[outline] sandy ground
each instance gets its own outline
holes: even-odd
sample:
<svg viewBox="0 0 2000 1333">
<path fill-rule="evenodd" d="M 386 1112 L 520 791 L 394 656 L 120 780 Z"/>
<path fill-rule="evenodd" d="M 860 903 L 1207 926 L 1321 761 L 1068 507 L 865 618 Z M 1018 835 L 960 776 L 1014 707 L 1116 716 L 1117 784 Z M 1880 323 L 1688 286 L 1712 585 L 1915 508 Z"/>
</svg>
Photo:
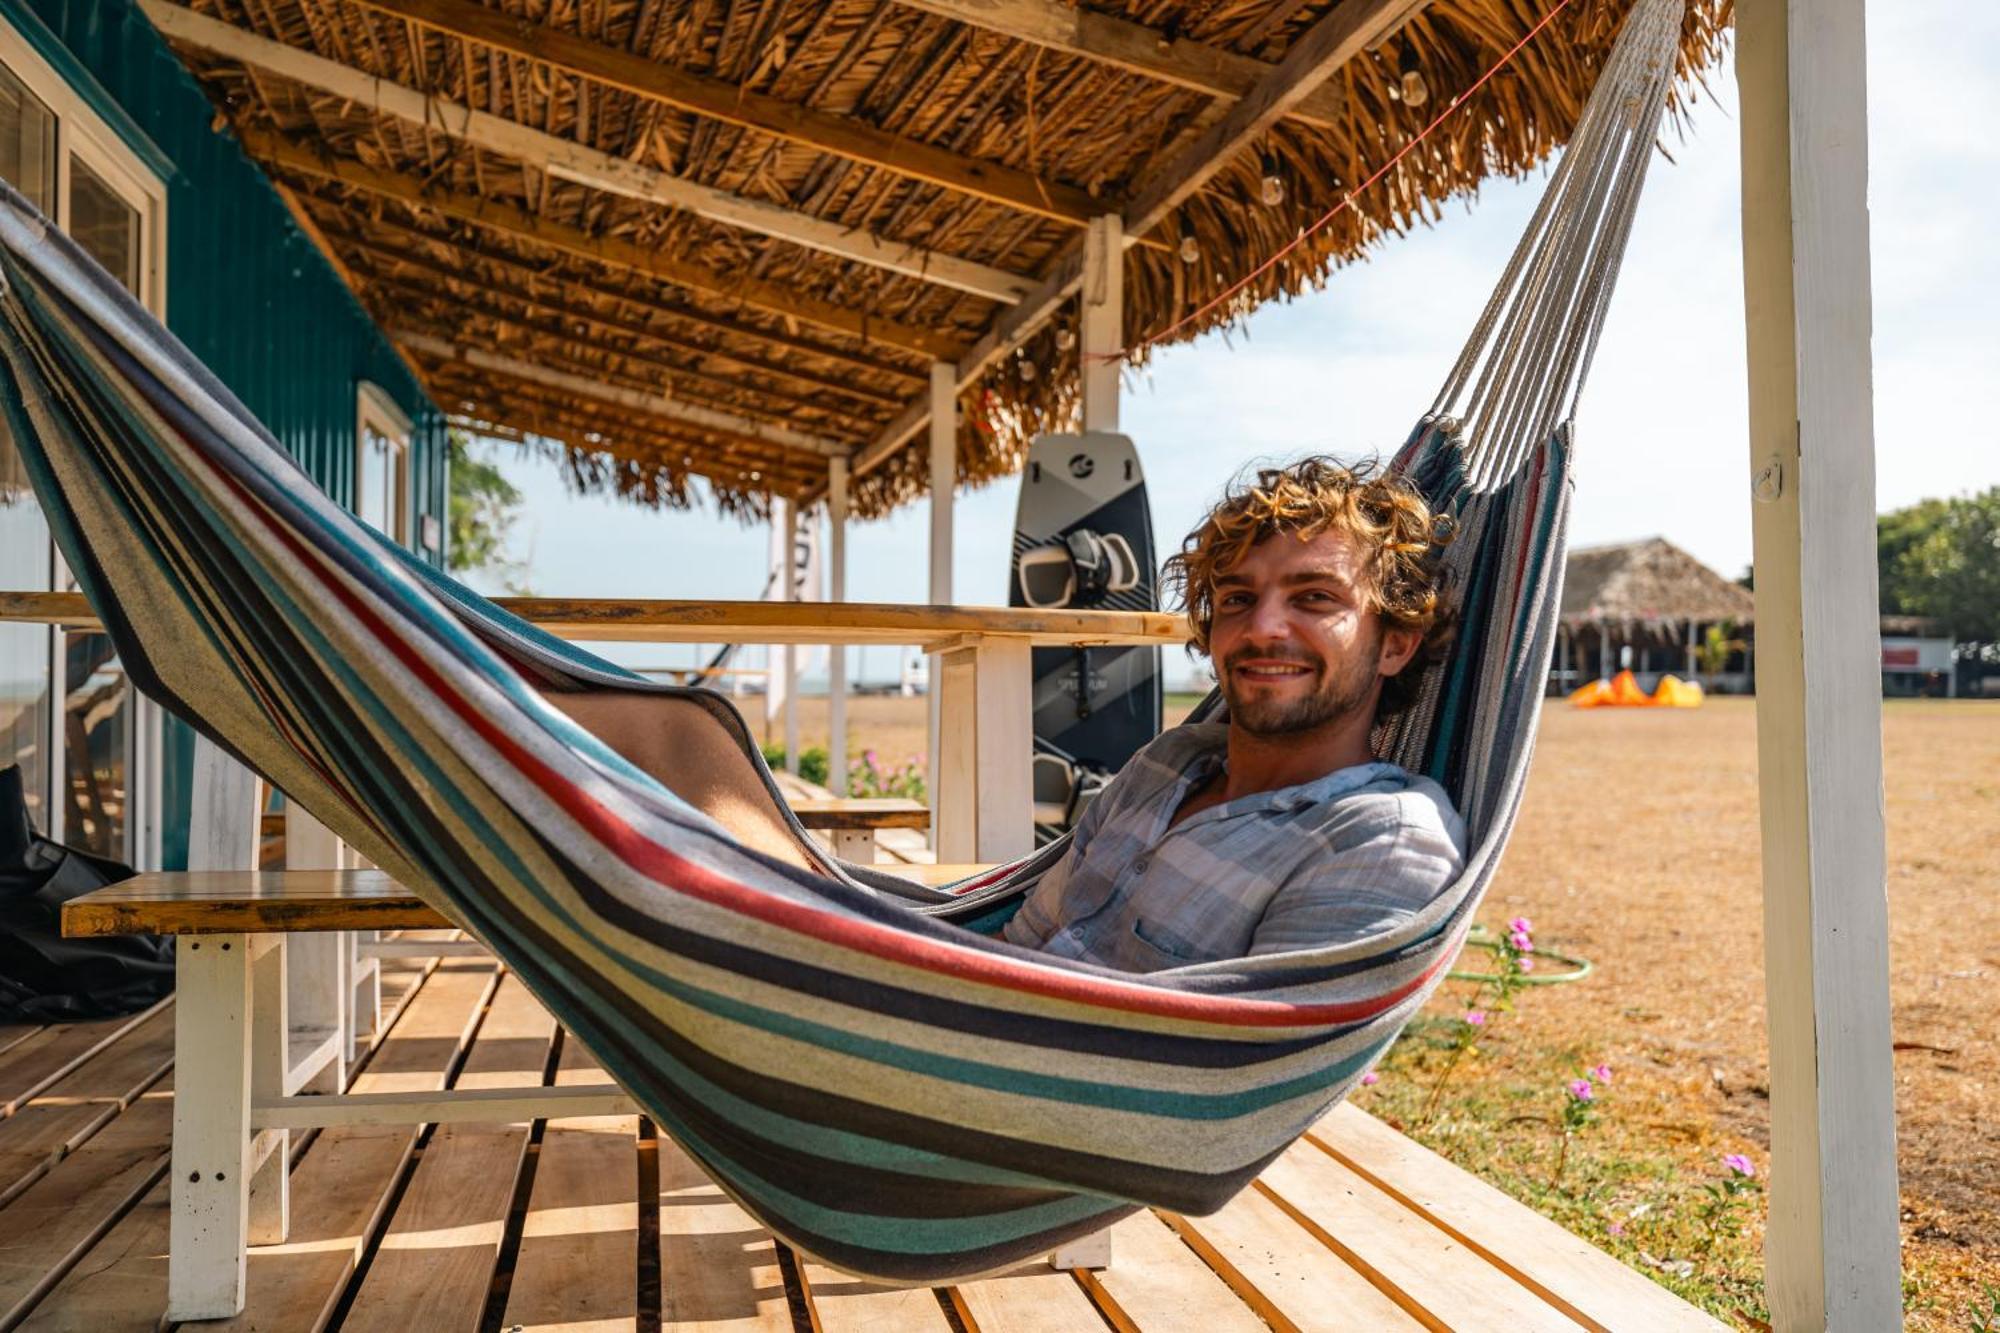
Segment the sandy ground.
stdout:
<svg viewBox="0 0 2000 1333">
<path fill-rule="evenodd" d="M 1583 984 L 1537 989 L 1511 1019 L 1522 1041 L 1595 1050 L 1638 1077 L 1658 1119 L 1704 1141 L 1769 1142 L 1754 707 L 1749 700 L 1717 698 L 1696 711 L 1547 710 L 1522 818 L 1482 918 L 1532 917 L 1544 947 L 1586 954 L 1599 970 Z M 1933 1283 L 1942 1328 L 1977 1297 L 1981 1281 L 2000 1283 L 2000 1061 L 1994 1016 L 2000 991 L 2000 702 L 1897 702 L 1884 708 L 1884 742 L 1893 1009 L 1906 1256 Z M 849 704 L 854 750 L 873 745 L 889 762 L 924 750 L 923 700 L 865 698 Z M 809 745 L 825 741 L 824 702 L 802 705 L 802 736 Z"/>
</svg>

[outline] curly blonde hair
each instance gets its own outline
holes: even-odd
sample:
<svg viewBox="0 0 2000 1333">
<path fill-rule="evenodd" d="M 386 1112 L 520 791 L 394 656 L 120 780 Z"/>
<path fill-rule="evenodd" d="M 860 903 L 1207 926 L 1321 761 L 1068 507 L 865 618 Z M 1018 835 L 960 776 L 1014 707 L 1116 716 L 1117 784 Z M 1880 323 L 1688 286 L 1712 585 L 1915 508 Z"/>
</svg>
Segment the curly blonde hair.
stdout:
<svg viewBox="0 0 2000 1333">
<path fill-rule="evenodd" d="M 1163 583 L 1181 597 L 1191 634 L 1190 649 L 1207 655 L 1214 618 L 1214 580 L 1236 566 L 1256 545 L 1281 532 L 1306 542 L 1331 529 L 1347 534 L 1359 553 L 1369 602 L 1388 628 L 1415 630 L 1420 636 L 1417 652 L 1401 673 L 1384 680 L 1377 718 L 1391 717 L 1412 703 L 1424 669 L 1449 649 L 1454 624 L 1440 557 L 1456 530 L 1451 518 L 1434 513 L 1411 483 L 1372 460 L 1349 466 L 1325 456 L 1310 456 L 1286 467 L 1257 469 L 1252 480 L 1239 476 L 1166 564 Z"/>
</svg>

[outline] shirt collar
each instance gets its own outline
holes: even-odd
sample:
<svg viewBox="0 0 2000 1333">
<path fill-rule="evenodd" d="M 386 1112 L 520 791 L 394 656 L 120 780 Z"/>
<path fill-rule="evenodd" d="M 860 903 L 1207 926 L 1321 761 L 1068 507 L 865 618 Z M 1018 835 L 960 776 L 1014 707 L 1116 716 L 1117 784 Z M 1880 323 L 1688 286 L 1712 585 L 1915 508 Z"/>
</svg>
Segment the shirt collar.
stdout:
<svg viewBox="0 0 2000 1333">
<path fill-rule="evenodd" d="M 1381 761 L 1343 767 L 1308 782 L 1251 794 L 1211 808 L 1202 814 L 1243 813 L 1267 808 L 1288 813 L 1326 802 L 1401 771 L 1396 765 Z M 1188 748 L 1178 766 L 1185 784 L 1183 791 L 1198 787 L 1226 765 L 1228 723 L 1217 722 L 1185 725 L 1177 730 L 1187 733 Z"/>
</svg>

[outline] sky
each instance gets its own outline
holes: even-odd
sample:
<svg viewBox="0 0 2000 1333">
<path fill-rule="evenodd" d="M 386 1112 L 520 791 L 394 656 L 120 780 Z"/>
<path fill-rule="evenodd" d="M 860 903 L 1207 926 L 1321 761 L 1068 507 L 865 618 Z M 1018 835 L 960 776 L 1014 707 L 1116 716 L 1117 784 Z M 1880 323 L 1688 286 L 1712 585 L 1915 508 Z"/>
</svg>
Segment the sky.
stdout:
<svg viewBox="0 0 2000 1333">
<path fill-rule="evenodd" d="M 1990 397 L 2000 382 L 2000 134 L 2000 5 L 1991 0 L 1896 0 L 1869 8 L 1870 192 L 1878 509 L 2000 485 Z M 1241 329 L 1166 351 L 1126 383 L 1121 422 L 1143 457 L 1160 554 L 1168 552 L 1243 465 L 1326 450 L 1346 456 L 1392 451 L 1432 400 L 1540 195 L 1540 173 L 1522 182 L 1490 181 L 1469 205 L 1452 204 L 1439 224 L 1391 241 L 1299 301 L 1262 308 Z M 1662 535 L 1732 578 L 1751 562 L 1735 76 L 1730 65 L 1715 71 L 1653 165 L 1597 362 L 1580 408 L 1571 543 L 1582 546 Z M 495 445 L 494 457 L 527 498 L 510 548 L 535 593 L 554 596 L 754 599 L 763 587 L 768 535 L 706 507 L 674 514 L 567 492 L 557 467 Z M 927 506 L 922 502 L 849 530 L 849 597 L 865 601 L 926 601 Z M 1009 478 L 957 498 L 953 598 L 965 605 L 1003 605 L 1017 482 Z M 615 646 L 606 654 L 639 666 L 692 661 L 692 648 Z M 880 647 L 850 658 L 850 676 L 877 680 L 894 674 L 897 653 Z M 1192 682 L 1194 667 L 1168 653 L 1169 682 Z"/>
</svg>

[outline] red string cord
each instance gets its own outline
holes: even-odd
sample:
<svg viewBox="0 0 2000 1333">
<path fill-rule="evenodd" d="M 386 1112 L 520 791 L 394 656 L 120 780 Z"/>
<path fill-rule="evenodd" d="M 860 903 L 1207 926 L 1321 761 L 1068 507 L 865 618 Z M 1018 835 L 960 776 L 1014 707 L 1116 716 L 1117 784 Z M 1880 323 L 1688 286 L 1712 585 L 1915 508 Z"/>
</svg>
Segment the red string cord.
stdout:
<svg viewBox="0 0 2000 1333">
<path fill-rule="evenodd" d="M 1560 0 L 1532 28 L 1470 87 L 1453 98 L 1424 128 L 1378 169 L 1296 237 L 1239 280 L 1200 307 L 1156 333 L 1115 352 L 1091 354 L 1081 359 L 1100 364 L 1123 359 L 1157 344 L 1227 302 L 1350 207 L 1358 196 L 1380 181 L 1521 52 L 1538 35 L 1573 1 Z"/>
</svg>

